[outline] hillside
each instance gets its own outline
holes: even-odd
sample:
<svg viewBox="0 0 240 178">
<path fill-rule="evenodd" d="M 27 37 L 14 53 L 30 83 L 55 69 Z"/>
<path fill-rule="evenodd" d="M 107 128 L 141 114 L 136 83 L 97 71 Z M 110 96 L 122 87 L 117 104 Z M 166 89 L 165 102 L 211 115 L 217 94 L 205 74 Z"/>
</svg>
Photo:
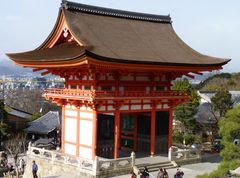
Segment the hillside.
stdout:
<svg viewBox="0 0 240 178">
<path fill-rule="evenodd" d="M 5 59 L 0 59 L 0 75 L 14 75 L 25 74 L 32 71 L 30 70 L 32 69 L 20 67 L 14 64 L 13 63 L 12 61 Z"/>
<path fill-rule="evenodd" d="M 205 80 L 200 83 L 196 88 L 199 90 L 204 91 L 215 91 L 220 89 L 233 90 L 240 90 L 240 73 L 221 73 L 219 74 L 218 74 L 211 76 Z"/>
</svg>

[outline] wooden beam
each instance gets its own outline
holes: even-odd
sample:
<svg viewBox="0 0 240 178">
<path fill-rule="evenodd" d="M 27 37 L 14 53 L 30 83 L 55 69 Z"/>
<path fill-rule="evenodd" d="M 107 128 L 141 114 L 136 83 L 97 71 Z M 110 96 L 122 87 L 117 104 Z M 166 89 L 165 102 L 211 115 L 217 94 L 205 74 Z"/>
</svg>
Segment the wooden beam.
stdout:
<svg viewBox="0 0 240 178">
<path fill-rule="evenodd" d="M 41 77 L 42 76 L 46 75 L 52 72 L 49 70 L 46 71 L 41 73 Z"/>
<path fill-rule="evenodd" d="M 45 69 L 43 68 L 35 68 L 31 70 L 34 72 L 40 71 Z"/>
</svg>

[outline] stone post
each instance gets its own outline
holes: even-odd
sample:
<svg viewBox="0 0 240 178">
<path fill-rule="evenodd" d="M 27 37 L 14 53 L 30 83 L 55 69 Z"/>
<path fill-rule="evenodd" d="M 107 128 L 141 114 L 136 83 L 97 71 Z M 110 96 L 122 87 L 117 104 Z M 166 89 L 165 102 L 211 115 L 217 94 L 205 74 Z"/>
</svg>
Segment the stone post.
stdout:
<svg viewBox="0 0 240 178">
<path fill-rule="evenodd" d="M 93 172 L 96 176 L 97 174 L 97 173 L 99 170 L 99 160 L 98 156 L 95 156 L 95 158 L 93 162 Z"/>
<path fill-rule="evenodd" d="M 172 161 L 172 151 L 173 153 L 172 147 L 169 147 L 168 156 L 169 161 Z"/>
<path fill-rule="evenodd" d="M 132 161 L 132 165 L 130 166 L 134 167 L 135 165 L 135 160 L 136 156 L 134 152 L 132 152 L 131 155 Z"/>
</svg>

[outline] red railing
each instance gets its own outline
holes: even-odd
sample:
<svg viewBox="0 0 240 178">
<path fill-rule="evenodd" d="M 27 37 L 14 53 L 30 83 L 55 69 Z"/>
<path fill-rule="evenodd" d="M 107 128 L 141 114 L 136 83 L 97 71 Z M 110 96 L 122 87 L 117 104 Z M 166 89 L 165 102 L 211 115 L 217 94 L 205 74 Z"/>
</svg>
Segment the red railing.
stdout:
<svg viewBox="0 0 240 178">
<path fill-rule="evenodd" d="M 89 90 L 69 89 L 46 89 L 44 93 L 44 95 L 47 99 L 48 97 L 57 98 L 72 98 L 87 99 L 94 98 L 98 99 L 99 98 L 103 99 L 103 98 L 122 97 L 184 97 L 184 98 L 189 96 L 186 92 L 180 91 L 156 91 L 152 92 L 140 91 L 127 91 L 123 92 L 109 91 L 103 91 Z"/>
</svg>

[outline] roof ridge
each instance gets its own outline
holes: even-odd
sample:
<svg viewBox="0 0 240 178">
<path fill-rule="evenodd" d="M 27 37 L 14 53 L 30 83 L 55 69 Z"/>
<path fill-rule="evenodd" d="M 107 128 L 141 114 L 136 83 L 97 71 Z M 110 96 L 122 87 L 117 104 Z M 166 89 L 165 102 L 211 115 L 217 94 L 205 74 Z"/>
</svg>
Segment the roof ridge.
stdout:
<svg viewBox="0 0 240 178">
<path fill-rule="evenodd" d="M 160 15 L 143 13 L 135 12 L 128 11 L 115 9 L 102 7 L 95 6 L 78 3 L 64 0 L 62 0 L 61 7 L 66 9 L 69 10 L 78 11 L 88 13 L 101 15 L 110 16 L 121 18 L 125 18 L 129 19 L 140 20 L 156 22 L 168 23 L 172 23 L 170 15 Z"/>
</svg>

